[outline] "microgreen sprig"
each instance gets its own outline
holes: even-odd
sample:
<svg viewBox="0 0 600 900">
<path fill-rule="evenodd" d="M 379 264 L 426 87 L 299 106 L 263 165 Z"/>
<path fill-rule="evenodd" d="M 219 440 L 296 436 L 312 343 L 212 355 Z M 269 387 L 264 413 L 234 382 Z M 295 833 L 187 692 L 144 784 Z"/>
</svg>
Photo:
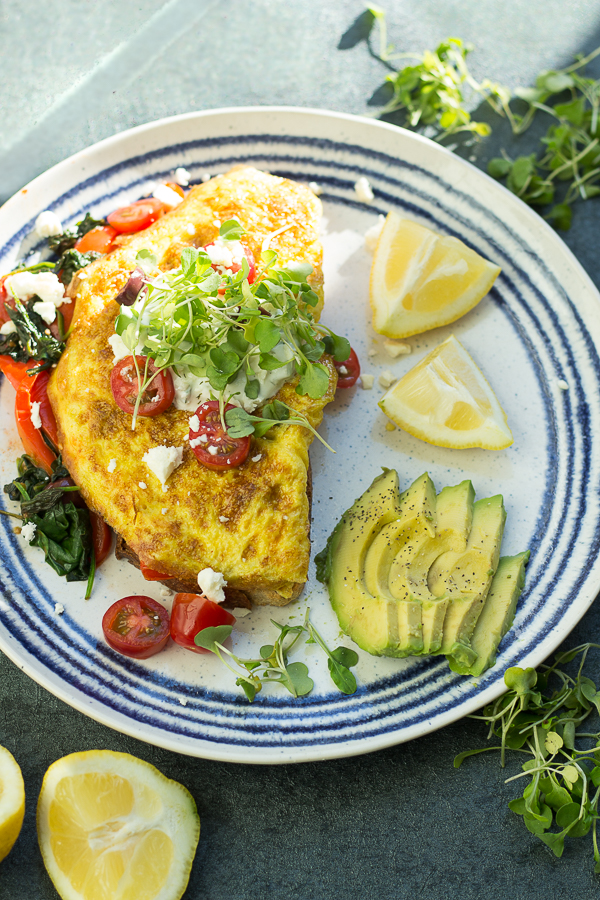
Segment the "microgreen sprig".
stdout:
<svg viewBox="0 0 600 900">
<path fill-rule="evenodd" d="M 279 631 L 275 643 L 261 646 L 259 658 L 243 659 L 222 645 L 232 632 L 232 626 L 227 625 L 205 628 L 195 636 L 196 645 L 214 653 L 236 677 L 236 684 L 242 688 L 248 700 L 252 702 L 265 683 L 280 683 L 295 697 L 301 697 L 311 692 L 314 686 L 313 680 L 309 677 L 307 665 L 300 662 L 288 663 L 288 655 L 303 635 L 308 643 L 317 643 L 328 656 L 328 667 L 333 681 L 342 693 L 351 694 L 357 690 L 356 680 L 350 669 L 358 663 L 358 655 L 352 650 L 343 646 L 330 651 L 323 639 L 310 621 L 308 608 L 302 625 L 282 625 L 274 620 L 270 621 Z"/>
<path fill-rule="evenodd" d="M 563 856 L 565 837 L 581 837 L 592 831 L 595 871 L 600 874 L 600 853 L 597 836 L 598 806 L 600 798 L 600 732 L 582 732 L 579 728 L 591 715 L 600 713 L 600 694 L 594 681 L 582 673 L 590 649 L 600 645 L 587 643 L 557 655 L 553 665 L 542 665 L 538 669 L 513 667 L 504 673 L 508 692 L 485 708 L 483 714 L 470 717 L 486 722 L 489 726 L 488 738 L 500 737 L 500 745 L 460 753 L 453 762 L 457 769 L 467 757 L 491 750 L 501 750 L 500 763 L 504 766 L 507 749 L 522 753 L 530 757 L 522 766 L 522 772 L 507 779 L 507 784 L 525 777 L 529 781 L 520 798 L 510 801 L 509 808 L 522 817 L 528 830 L 539 837 L 558 857 Z M 574 660 L 581 657 L 577 673 L 573 676 L 558 667 Z M 588 741 L 588 747 L 576 746 L 582 741 Z"/>
</svg>

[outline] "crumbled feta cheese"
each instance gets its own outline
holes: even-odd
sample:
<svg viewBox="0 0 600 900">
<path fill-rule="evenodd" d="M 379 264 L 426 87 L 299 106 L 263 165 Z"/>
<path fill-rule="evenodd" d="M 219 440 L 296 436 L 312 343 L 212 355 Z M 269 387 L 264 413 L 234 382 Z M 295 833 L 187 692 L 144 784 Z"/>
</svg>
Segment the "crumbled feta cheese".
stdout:
<svg viewBox="0 0 600 900">
<path fill-rule="evenodd" d="M 65 612 L 65 608 L 63 604 L 59 602 L 55 602 L 54 606 L 54 610 L 56 615 L 61 615 Z"/>
<path fill-rule="evenodd" d="M 561 379 L 560 378 L 557 382 L 557 385 L 561 391 L 566 391 L 570 388 L 568 384 L 565 380 Z"/>
<path fill-rule="evenodd" d="M 373 388 L 374 380 L 374 374 L 361 373 L 360 378 L 361 386 L 363 390 L 370 390 Z"/>
<path fill-rule="evenodd" d="M 288 520 L 288 516 L 286 515 L 284 515 L 282 516 L 283 520 L 287 521 Z"/>
<path fill-rule="evenodd" d="M 165 493 L 167 492 L 168 488 L 169 487 L 165 484 L 163 484 L 162 487 L 162 492 Z"/>
<path fill-rule="evenodd" d="M 13 333 L 17 330 L 15 325 L 13 321 L 9 320 L 0 326 L 0 334 L 5 335 L 3 336 Z"/>
<path fill-rule="evenodd" d="M 191 223 L 187 223 L 185 227 L 186 232 L 190 235 L 194 235 L 196 230 L 195 226 Z"/>
<path fill-rule="evenodd" d="M 166 185 L 165 183 L 157 186 L 153 192 L 152 196 L 157 199 L 166 206 L 172 209 L 179 205 L 183 200 L 179 193 Z"/>
<path fill-rule="evenodd" d="M 320 196 L 322 192 L 322 188 L 317 182 L 311 181 L 308 185 L 309 189 L 317 196 Z"/>
<path fill-rule="evenodd" d="M 188 701 L 187 699 L 183 697 L 179 697 L 179 702 L 183 707 L 187 706 Z"/>
<path fill-rule="evenodd" d="M 159 596 L 163 599 L 169 599 L 173 594 L 172 590 L 166 586 L 162 585 L 159 590 Z"/>
<path fill-rule="evenodd" d="M 33 309 L 48 325 L 55 321 L 56 317 L 56 307 L 53 302 L 43 301 L 38 301 L 33 304 Z"/>
<path fill-rule="evenodd" d="M 218 452 L 218 447 L 213 445 L 209 445 L 207 449 L 208 449 L 209 454 L 212 456 L 216 456 Z"/>
<path fill-rule="evenodd" d="M 233 611 L 234 616 L 237 618 L 241 618 L 246 616 L 250 614 L 251 610 L 250 609 L 241 607 L 242 608 L 235 608 Z"/>
<path fill-rule="evenodd" d="M 191 178 L 189 171 L 183 167 L 178 167 L 174 172 L 174 181 L 181 186 L 184 187 L 188 186 Z"/>
<path fill-rule="evenodd" d="M 33 522 L 28 522 L 21 527 L 21 536 L 29 542 L 33 540 L 36 530 L 36 524 Z"/>
<path fill-rule="evenodd" d="M 383 388 L 388 388 L 395 383 L 397 379 L 393 373 L 388 370 L 383 371 L 378 378 L 379 385 Z"/>
<path fill-rule="evenodd" d="M 241 265 L 242 261 L 245 257 L 244 247 L 240 241 L 226 240 L 219 236 L 213 243 L 204 248 L 213 265 L 222 266 L 230 270 L 234 264 Z"/>
<path fill-rule="evenodd" d="M 354 190 L 359 201 L 365 203 L 370 203 L 373 201 L 374 197 L 373 191 L 366 177 L 361 176 L 354 185 Z"/>
<path fill-rule="evenodd" d="M 198 436 L 198 437 L 189 441 L 189 444 L 192 449 L 198 446 L 203 443 L 206 443 L 205 436 Z"/>
<path fill-rule="evenodd" d="M 376 223 L 366 230 L 364 237 L 366 247 L 370 252 L 374 252 L 386 218 L 382 215 L 379 215 Z"/>
<path fill-rule="evenodd" d="M 339 372 L 342 376 L 346 376 L 348 373 L 348 369 L 343 365 L 341 365 L 338 370 Z"/>
<path fill-rule="evenodd" d="M 253 462 L 257 462 L 261 460 L 262 456 L 262 454 L 257 454 L 257 455 L 251 458 L 251 459 Z"/>
<path fill-rule="evenodd" d="M 30 418 L 33 425 L 38 430 L 42 428 L 42 423 L 40 415 L 40 411 L 41 403 L 34 400 L 31 404 Z"/>
<path fill-rule="evenodd" d="M 161 510 L 161 514 L 164 515 L 167 513 L 168 509 L 169 508 L 162 508 Z"/>
<path fill-rule="evenodd" d="M 405 342 L 399 342 L 386 340 L 384 343 L 384 347 L 388 355 L 393 358 L 397 358 L 402 355 L 407 355 L 412 352 L 412 348 L 410 344 Z"/>
<path fill-rule="evenodd" d="M 17 272 L 7 277 L 4 283 L 5 288 L 8 293 L 24 301 L 29 299 L 35 295 L 39 297 L 41 301 L 52 303 L 55 307 L 59 307 L 65 301 L 64 286 L 60 281 L 55 273 L 48 272 L 33 273 L 29 272 Z"/>
<path fill-rule="evenodd" d="M 147 489 L 147 484 L 141 481 L 139 483 L 139 487 L 144 490 Z"/>
<path fill-rule="evenodd" d="M 205 183 L 211 180 L 211 175 L 209 172 L 205 171 L 201 173 L 200 178 L 203 183 Z"/>
<path fill-rule="evenodd" d="M 211 568 L 207 567 L 199 572 L 197 578 L 198 584 L 203 595 L 213 602 L 222 603 L 225 599 L 225 594 L 223 589 L 227 584 L 222 573 L 217 572 Z"/>
<path fill-rule="evenodd" d="M 116 469 L 117 465 L 117 461 L 116 458 L 111 458 L 107 467 L 107 471 L 112 474 Z"/>
<path fill-rule="evenodd" d="M 179 447 L 160 445 L 159 446 L 149 449 L 142 458 L 148 467 L 163 485 L 163 492 L 165 489 L 165 483 L 172 473 L 183 462 L 183 447 Z"/>
<path fill-rule="evenodd" d="M 36 220 L 34 229 L 37 236 L 41 238 L 47 238 L 51 236 L 59 235 L 63 233 L 63 229 L 61 221 L 55 213 L 49 210 L 45 210 L 39 214 Z"/>
<path fill-rule="evenodd" d="M 195 432 L 199 431 L 200 425 L 199 417 L 195 414 L 189 418 L 188 422 L 191 430 Z"/>
<path fill-rule="evenodd" d="M 221 523 L 225 523 L 229 522 L 230 518 L 226 516 L 221 515 L 220 517 L 219 515 L 219 520 Z"/>
</svg>

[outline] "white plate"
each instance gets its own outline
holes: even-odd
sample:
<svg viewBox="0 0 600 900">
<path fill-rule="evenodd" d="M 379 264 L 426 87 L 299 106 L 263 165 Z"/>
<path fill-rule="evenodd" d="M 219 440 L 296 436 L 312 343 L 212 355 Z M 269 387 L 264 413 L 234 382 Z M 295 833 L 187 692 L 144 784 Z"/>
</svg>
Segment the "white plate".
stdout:
<svg viewBox="0 0 600 900">
<path fill-rule="evenodd" d="M 323 187 L 326 293 L 324 321 L 350 338 L 366 372 L 402 374 L 453 331 L 485 372 L 507 414 L 516 442 L 507 451 L 459 451 L 432 447 L 399 431 L 389 433 L 376 403 L 381 390 L 340 392 L 321 430 L 337 451 L 335 457 L 315 442 L 311 451 L 314 474 L 313 549 L 318 551 L 341 514 L 385 466 L 398 468 L 403 487 L 427 469 L 438 488 L 471 477 L 479 498 L 501 492 L 509 513 L 502 554 L 532 549 L 527 582 L 513 629 L 502 642 L 497 665 L 478 680 L 452 675 L 443 658 L 395 660 L 360 655 L 358 693 L 347 698 L 332 686 L 321 651 L 311 645 L 293 656 L 308 663 L 316 688 L 309 698 L 294 700 L 282 690 L 268 688 L 250 706 L 218 660 L 173 646 L 145 663 L 115 655 L 101 640 L 102 612 L 121 595 L 144 592 L 159 597 L 159 590 L 126 564 L 113 561 L 101 569 L 91 602 L 84 602 L 82 584 L 67 584 L 41 562 L 41 552 L 12 533 L 12 521 L 2 516 L 1 549 L 0 647 L 23 671 L 74 707 L 117 730 L 182 753 L 244 763 L 308 761 L 362 753 L 412 739 L 464 716 L 502 693 L 504 669 L 510 665 L 537 665 L 554 649 L 586 611 L 599 589 L 600 363 L 598 357 L 600 299 L 592 283 L 557 235 L 531 210 L 480 171 L 433 143 L 387 124 L 326 112 L 278 108 L 243 108 L 186 115 L 140 127 L 100 143 L 58 165 L 31 183 L 0 210 L 0 271 L 8 271 L 16 259 L 36 245 L 31 233 L 38 212 L 52 208 L 66 225 L 77 221 L 87 209 L 99 216 L 146 193 L 152 181 L 168 180 L 176 166 L 185 166 L 197 182 L 203 172 L 220 173 L 239 161 Z M 412 356 L 389 360 L 371 329 L 368 302 L 369 256 L 362 241 L 365 230 L 391 208 L 460 239 L 503 267 L 492 293 L 455 325 L 411 339 Z M 240 655 L 251 655 L 274 635 L 269 619 L 298 622 L 308 601 L 314 621 L 331 645 L 339 640 L 337 622 L 312 569 L 304 599 L 284 609 L 260 609 L 240 621 L 234 644 Z M 12 420 L 13 389 L 4 382 L 0 398 L 2 426 L 7 437 L 1 461 L 2 484 L 15 477 L 14 461 L 21 451 Z M 363 174 L 371 181 L 376 197 L 370 206 L 358 201 L 353 184 Z M 56 600 L 66 607 L 63 616 L 53 612 Z"/>
</svg>

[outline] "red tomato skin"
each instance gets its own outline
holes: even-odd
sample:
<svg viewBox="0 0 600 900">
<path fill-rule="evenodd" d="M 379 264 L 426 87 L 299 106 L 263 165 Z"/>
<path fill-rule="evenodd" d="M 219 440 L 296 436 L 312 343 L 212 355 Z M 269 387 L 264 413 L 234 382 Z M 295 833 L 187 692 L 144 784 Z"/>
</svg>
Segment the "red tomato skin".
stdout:
<svg viewBox="0 0 600 900">
<path fill-rule="evenodd" d="M 200 445 L 195 446 L 191 443 L 192 449 L 200 463 L 211 470 L 222 472 L 240 466 L 247 458 L 250 447 L 250 436 L 242 438 L 229 438 L 222 429 L 219 414 L 219 402 L 211 400 L 201 404 L 196 411 L 201 428 L 197 431 L 190 429 L 189 436 L 191 442 L 206 433 L 208 440 L 206 446 L 220 446 L 224 444 L 232 449 L 226 454 L 212 455 Z M 233 404 L 227 404 L 224 411 L 234 408 Z"/>
<path fill-rule="evenodd" d="M 17 362 L 7 355 L 0 355 L 0 369 L 16 390 L 22 381 L 26 376 L 27 371 L 34 368 L 38 365 L 35 360 L 31 359 L 25 362 Z"/>
<path fill-rule="evenodd" d="M 92 530 L 92 539 L 94 550 L 96 567 L 99 567 L 105 560 L 111 551 L 113 534 L 111 529 L 99 515 L 90 510 L 89 514 Z M 63 495 L 66 498 L 71 498 L 75 492 Z"/>
<path fill-rule="evenodd" d="M 133 416 L 137 394 L 138 379 L 133 368 L 133 356 L 128 356 L 116 363 L 111 373 L 111 388 L 115 402 L 120 409 Z M 159 399 L 155 403 L 151 400 L 139 403 L 138 416 L 156 416 L 171 406 L 175 396 L 175 392 L 173 380 L 169 370 L 163 370 L 154 379 L 149 387 L 150 391 L 157 391 Z M 147 357 L 138 355 L 136 358 L 141 375 L 144 371 Z M 152 374 L 157 369 L 153 361 L 149 358 L 148 373 Z"/>
<path fill-rule="evenodd" d="M 177 593 L 174 598 L 171 614 L 170 632 L 173 640 L 182 647 L 197 653 L 206 653 L 211 652 L 197 646 L 194 641 L 195 636 L 204 628 L 222 625 L 235 625 L 236 620 L 234 616 L 218 604 L 201 595 L 182 593 Z"/>
<path fill-rule="evenodd" d="M 26 454 L 30 456 L 50 474 L 52 463 L 56 457 L 44 441 L 40 429 L 36 429 L 31 420 L 31 407 L 33 402 L 40 402 L 40 407 L 39 411 L 43 429 L 55 445 L 59 445 L 56 422 L 47 393 L 47 386 L 49 379 L 49 374 L 46 370 L 36 375 L 31 376 L 25 375 L 18 386 L 15 401 L 15 415 L 18 432 Z"/>
<path fill-rule="evenodd" d="M 82 253 L 97 252 L 105 254 L 110 251 L 112 243 L 118 232 L 114 227 L 108 225 L 106 226 L 99 226 L 91 230 L 82 236 L 74 245 L 74 249 Z"/>
<path fill-rule="evenodd" d="M 155 198 L 140 199 L 127 206 L 119 208 L 106 217 L 108 224 L 119 233 L 134 233 L 145 229 L 163 215 L 165 211 L 164 204 Z"/>
<path fill-rule="evenodd" d="M 339 362 L 334 360 L 335 367 L 338 372 L 338 378 L 337 387 L 344 389 L 354 386 L 360 375 L 360 364 L 355 351 L 351 349 L 350 355 L 346 360 Z M 348 374 L 344 375 L 340 374 L 339 371 L 342 366 L 346 368 Z"/>
<path fill-rule="evenodd" d="M 145 580 L 154 581 L 160 581 L 168 579 L 171 576 L 158 570 L 156 570 L 146 565 L 140 560 L 140 570 Z"/>
<path fill-rule="evenodd" d="M 182 186 L 176 183 L 172 182 L 167 182 L 165 187 L 168 187 L 175 192 L 184 199 L 186 195 L 184 190 Z"/>
<path fill-rule="evenodd" d="M 13 309 L 15 305 L 12 297 L 9 301 L 9 296 L 7 291 L 4 286 L 4 283 L 9 274 L 0 277 L 0 325 L 5 323 L 10 320 L 10 317 L 6 311 L 6 306 L 8 300 Z"/>
<path fill-rule="evenodd" d="M 102 620 L 102 628 L 106 642 L 115 650 L 123 655 L 137 659 L 145 659 L 161 651 L 165 646 L 169 638 L 169 612 L 152 598 L 141 595 L 132 595 L 116 601 L 105 613 Z M 125 633 L 121 633 L 114 628 L 120 621 L 130 629 Z M 159 619 L 152 622 L 150 615 Z M 150 632 L 145 631 L 150 628 Z"/>
</svg>

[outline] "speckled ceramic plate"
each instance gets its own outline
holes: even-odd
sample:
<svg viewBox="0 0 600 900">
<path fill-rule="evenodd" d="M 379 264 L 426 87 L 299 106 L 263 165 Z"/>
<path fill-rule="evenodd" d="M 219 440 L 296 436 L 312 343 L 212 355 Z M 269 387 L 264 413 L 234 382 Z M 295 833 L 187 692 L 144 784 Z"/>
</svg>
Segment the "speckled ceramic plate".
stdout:
<svg viewBox="0 0 600 900">
<path fill-rule="evenodd" d="M 478 170 L 432 142 L 386 124 L 320 111 L 256 108 L 199 113 L 162 121 L 118 135 L 70 158 L 35 180 L 0 210 L 0 272 L 36 246 L 30 232 L 39 211 L 52 208 L 67 225 L 89 210 L 99 216 L 146 193 L 152 181 L 168 180 L 176 166 L 185 165 L 196 182 L 206 170 L 214 175 L 241 161 L 304 182 L 316 182 L 322 187 L 326 290 L 325 322 L 350 337 L 366 371 L 378 375 L 387 368 L 399 377 L 453 331 L 486 374 L 507 414 L 516 442 L 502 452 L 438 449 L 398 431 L 388 432 L 377 404 L 381 389 L 341 391 L 321 430 L 336 452 L 335 456 L 315 443 L 311 452 L 314 475 L 313 548 L 318 551 L 341 514 L 385 466 L 398 468 L 402 487 L 427 469 L 438 488 L 470 477 L 479 497 L 503 493 L 508 514 L 503 554 L 532 549 L 527 581 L 513 628 L 502 642 L 496 666 L 478 680 L 453 675 L 442 658 L 395 660 L 359 655 L 357 694 L 347 697 L 334 689 L 318 647 L 306 646 L 293 657 L 307 662 L 316 687 L 309 697 L 298 701 L 276 688 L 265 689 L 250 706 L 220 661 L 172 646 L 147 662 L 130 661 L 110 651 L 101 638 L 101 617 L 107 606 L 120 596 L 142 592 L 159 597 L 159 590 L 125 563 L 111 562 L 102 567 L 91 602 L 84 601 L 82 584 L 67 584 L 42 563 L 41 552 L 13 533 L 11 519 L 1 518 L 0 648 L 37 682 L 82 712 L 122 732 L 182 753 L 246 763 L 307 761 L 358 754 L 414 738 L 464 716 L 500 694 L 507 665 L 537 665 L 556 647 L 592 603 L 600 586 L 598 489 L 600 482 L 600 297 L 574 257 L 542 219 Z M 412 355 L 392 361 L 371 329 L 368 296 L 370 257 L 364 246 L 363 232 L 391 208 L 460 240 L 503 267 L 491 294 L 456 324 L 411 339 Z M 332 644 L 339 636 L 336 619 L 313 570 L 303 598 L 283 610 L 261 609 L 240 620 L 233 645 L 241 655 L 252 655 L 274 636 L 270 619 L 299 621 L 308 603 L 314 622 Z M 14 390 L 3 382 L 0 395 L 3 435 L 0 474 L 4 483 L 14 477 L 14 461 L 20 450 L 12 415 Z M 364 174 L 376 193 L 372 205 L 359 202 L 353 184 Z M 56 601 L 66 608 L 62 615 L 55 614 Z"/>
</svg>

